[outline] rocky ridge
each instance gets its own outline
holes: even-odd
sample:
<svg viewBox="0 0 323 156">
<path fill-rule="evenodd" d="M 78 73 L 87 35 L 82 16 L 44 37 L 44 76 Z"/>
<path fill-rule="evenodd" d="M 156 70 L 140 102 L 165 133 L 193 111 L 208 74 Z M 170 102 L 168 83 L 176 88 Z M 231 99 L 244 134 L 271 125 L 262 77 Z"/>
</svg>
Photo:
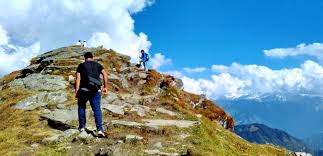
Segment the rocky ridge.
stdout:
<svg viewBox="0 0 323 156">
<path fill-rule="evenodd" d="M 10 118 L 0 122 L 0 140 L 4 141 L 0 144 L 1 154 L 19 154 L 28 155 L 52 153 L 67 155 L 190 155 L 222 155 L 248 153 L 273 155 L 278 154 L 289 155 L 288 151 L 267 145 L 253 145 L 235 135 L 231 131 L 234 126 L 234 119 L 222 109 L 204 96 L 196 95 L 184 91 L 182 81 L 169 75 L 161 74 L 152 69 L 147 73 L 130 62 L 130 57 L 113 51 L 100 48 L 86 48 L 75 46 L 70 46 L 52 50 L 32 59 L 29 66 L 19 71 L 14 72 L 2 78 L 0 82 L 0 87 L 2 91 L 0 95 L 0 106 L 3 111 L 0 116 Z M 87 112 L 87 130 L 81 133 L 77 130 L 78 120 L 76 100 L 73 95 L 74 89 L 75 71 L 78 64 L 82 62 L 84 53 L 89 51 L 94 54 L 97 61 L 103 64 L 108 74 L 109 93 L 101 98 L 104 126 L 106 130 L 107 138 L 97 138 L 95 134 L 93 114 L 88 105 Z M 17 131 L 24 137 L 13 135 L 14 140 L 7 137 L 13 129 Z M 14 146 L 16 142 L 22 144 L 15 148 L 4 148 L 10 145 Z"/>
</svg>

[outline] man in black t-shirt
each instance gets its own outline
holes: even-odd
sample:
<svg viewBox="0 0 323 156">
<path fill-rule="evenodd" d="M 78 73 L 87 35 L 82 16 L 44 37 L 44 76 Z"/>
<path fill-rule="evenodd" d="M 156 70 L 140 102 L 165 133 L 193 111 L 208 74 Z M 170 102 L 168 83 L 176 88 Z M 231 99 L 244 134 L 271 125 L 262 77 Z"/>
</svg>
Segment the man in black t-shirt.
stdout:
<svg viewBox="0 0 323 156">
<path fill-rule="evenodd" d="M 100 104 L 101 96 L 101 83 L 100 76 L 102 73 L 103 79 L 103 86 L 102 90 L 103 94 L 107 94 L 107 75 L 102 65 L 98 63 L 93 60 L 93 55 L 90 51 L 84 54 L 85 61 L 78 66 L 76 74 L 76 80 L 75 95 L 78 100 L 78 106 L 79 126 L 79 130 L 84 132 L 86 123 L 86 117 L 85 113 L 87 100 L 89 101 L 91 106 L 94 113 L 95 120 L 96 126 L 98 132 L 98 136 L 105 136 L 103 131 L 102 120 L 102 113 Z M 95 87 L 90 87 L 94 85 Z"/>
</svg>

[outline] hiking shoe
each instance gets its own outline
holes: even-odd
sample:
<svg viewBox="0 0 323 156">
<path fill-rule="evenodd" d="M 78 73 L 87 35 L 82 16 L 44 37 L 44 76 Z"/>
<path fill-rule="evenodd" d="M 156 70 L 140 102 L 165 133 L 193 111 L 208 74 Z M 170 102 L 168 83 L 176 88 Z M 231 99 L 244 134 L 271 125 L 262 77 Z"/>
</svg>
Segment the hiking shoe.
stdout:
<svg viewBox="0 0 323 156">
<path fill-rule="evenodd" d="M 105 135 L 103 131 L 98 131 L 97 135 L 99 136 L 97 137 L 105 137 Z"/>
<path fill-rule="evenodd" d="M 85 128 L 80 128 L 79 131 L 82 132 L 86 130 Z"/>
</svg>

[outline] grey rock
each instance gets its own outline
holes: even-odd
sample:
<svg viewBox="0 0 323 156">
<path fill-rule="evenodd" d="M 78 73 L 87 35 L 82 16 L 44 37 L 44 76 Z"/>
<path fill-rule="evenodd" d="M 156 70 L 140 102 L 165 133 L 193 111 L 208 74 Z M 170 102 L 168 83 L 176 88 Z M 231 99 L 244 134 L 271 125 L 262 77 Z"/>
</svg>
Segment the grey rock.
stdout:
<svg viewBox="0 0 323 156">
<path fill-rule="evenodd" d="M 139 76 L 141 79 L 146 79 L 147 77 L 147 73 L 143 73 L 141 72 L 140 71 Z"/>
<path fill-rule="evenodd" d="M 131 105 L 136 105 L 140 104 L 140 102 L 142 99 L 143 98 L 139 95 L 134 94 L 130 95 L 126 95 L 122 97 L 126 103 L 133 104 Z"/>
<path fill-rule="evenodd" d="M 56 91 L 65 89 L 67 86 L 67 81 L 64 80 L 64 77 L 60 76 L 52 75 L 33 74 L 32 74 L 24 78 L 18 79 L 15 80 L 10 83 L 9 84 L 10 87 L 23 87 L 29 90 L 36 91 Z"/>
<path fill-rule="evenodd" d="M 113 101 L 112 104 L 115 105 L 123 105 L 123 102 L 119 99 L 117 99 Z"/>
<path fill-rule="evenodd" d="M 131 109 L 129 110 L 132 112 L 136 112 L 138 116 L 143 117 L 145 116 L 146 112 L 149 112 L 150 110 L 150 108 L 146 106 L 140 105 L 133 105 Z"/>
<path fill-rule="evenodd" d="M 64 132 L 64 137 L 67 138 L 68 138 L 79 133 L 79 130 L 77 129 L 69 129 L 65 131 Z"/>
<path fill-rule="evenodd" d="M 43 109 L 42 111 L 41 109 L 41 114 L 49 114 L 51 111 L 48 109 Z"/>
<path fill-rule="evenodd" d="M 102 97 L 101 103 L 106 104 L 112 104 L 112 102 L 116 100 L 117 98 L 118 100 L 118 98 L 117 94 L 116 94 L 112 92 L 108 92 L 106 96 L 103 98 Z"/>
<path fill-rule="evenodd" d="M 156 113 L 157 112 L 169 115 L 170 116 L 174 116 L 178 115 L 174 112 L 167 110 L 163 108 L 160 107 L 156 109 Z"/>
<path fill-rule="evenodd" d="M 56 109 L 52 111 L 51 112 L 46 114 L 42 114 L 41 116 L 45 118 L 53 121 L 58 122 L 65 124 L 69 124 L 73 122 L 74 121 L 78 121 L 78 113 L 77 109 Z"/>
<path fill-rule="evenodd" d="M 161 128 L 159 127 L 171 126 L 175 126 L 179 128 L 185 128 L 197 125 L 200 123 L 198 121 L 180 120 L 171 120 L 153 119 L 143 119 L 141 120 L 145 123 L 140 123 L 131 121 L 119 120 L 112 120 L 112 124 L 116 126 L 124 126 L 136 128 L 145 128 L 153 131 L 157 131 Z"/>
<path fill-rule="evenodd" d="M 57 107 L 59 109 L 65 109 L 66 108 L 65 104 L 58 104 Z"/>
<path fill-rule="evenodd" d="M 142 85 L 146 83 L 148 81 L 144 80 L 140 80 L 138 83 L 138 85 Z"/>
<path fill-rule="evenodd" d="M 144 126 L 144 124 L 136 122 L 129 121 L 119 120 L 112 120 L 112 124 L 115 125 L 119 126 L 118 125 L 123 126 L 134 127 L 138 127 L 136 128 L 143 126 Z"/>
<path fill-rule="evenodd" d="M 199 122 L 197 121 L 181 120 L 170 120 L 154 119 L 143 119 L 142 121 L 146 122 L 145 125 L 148 126 L 153 126 L 157 127 L 162 126 L 175 126 L 180 128 L 184 128 L 192 126 L 199 124 Z"/>
<path fill-rule="evenodd" d="M 126 135 L 126 140 L 125 138 L 126 142 L 137 141 L 143 140 L 143 137 L 135 135 Z"/>
<path fill-rule="evenodd" d="M 42 143 L 46 144 L 46 145 L 55 143 L 59 142 L 62 135 L 63 134 L 52 134 L 51 136 L 46 138 L 42 140 Z"/>
<path fill-rule="evenodd" d="M 41 69 L 40 65 L 41 66 L 40 64 L 33 64 L 31 65 L 30 65 L 22 70 L 22 73 L 25 75 L 33 73 L 40 72 L 37 70 L 41 70 Z"/>
<path fill-rule="evenodd" d="M 175 82 L 176 89 L 177 87 L 179 90 L 183 90 L 184 88 L 184 84 L 182 80 L 181 79 L 177 79 L 176 77 Z"/>
<path fill-rule="evenodd" d="M 39 107 L 46 106 L 48 103 L 46 99 L 45 100 L 45 96 L 48 94 L 46 92 L 43 92 L 39 93 L 30 97 L 25 98 L 27 99 L 23 99 L 23 100 L 18 102 L 15 106 L 15 108 L 26 110 L 33 110 Z"/>
<path fill-rule="evenodd" d="M 128 67 L 121 67 L 120 69 L 120 73 L 125 74 L 131 72 L 131 69 Z"/>
<path fill-rule="evenodd" d="M 156 142 L 153 146 L 158 148 L 162 148 L 163 147 L 161 142 Z"/>
<path fill-rule="evenodd" d="M 94 139 L 93 135 L 89 134 L 85 131 L 82 131 L 77 137 L 81 139 L 88 140 Z"/>
<path fill-rule="evenodd" d="M 107 110 L 113 113 L 121 115 L 124 115 L 125 111 L 124 113 L 124 106 L 120 105 L 112 105 L 108 104 L 104 104 L 103 103 L 102 108 Z"/>
<path fill-rule="evenodd" d="M 184 139 L 191 136 L 192 135 L 186 134 L 180 134 L 179 137 L 180 139 Z"/>
<path fill-rule="evenodd" d="M 156 149 L 154 150 L 145 150 L 144 152 L 149 155 L 155 155 L 170 156 L 180 156 L 180 154 L 176 153 L 170 153 L 162 152 Z"/>
<path fill-rule="evenodd" d="M 122 88 L 128 88 L 129 86 L 127 79 L 124 77 L 123 76 L 120 80 L 121 82 Z"/>
<path fill-rule="evenodd" d="M 50 103 L 62 103 L 66 101 L 67 99 L 67 93 L 63 91 L 60 91 L 56 92 L 41 92 L 22 100 L 17 103 L 15 107 L 19 109 L 29 110 L 33 110 L 40 107 L 48 105 Z"/>
<path fill-rule="evenodd" d="M 116 75 L 112 73 L 111 72 L 108 76 L 108 80 L 121 80 L 119 79 L 121 78 Z"/>
<path fill-rule="evenodd" d="M 117 144 L 123 144 L 125 142 L 121 140 L 119 140 L 118 139 Z"/>
<path fill-rule="evenodd" d="M 136 72 L 132 72 L 127 74 L 127 78 L 132 79 L 134 79 L 137 75 L 137 73 Z"/>
<path fill-rule="evenodd" d="M 67 93 L 64 91 L 58 91 L 56 92 L 49 92 L 47 95 L 47 99 L 49 103 L 55 103 L 59 104 L 63 103 L 67 101 Z"/>
<path fill-rule="evenodd" d="M 160 154 L 160 151 L 155 149 L 156 150 L 145 150 L 144 152 L 149 155 L 156 155 Z"/>
<path fill-rule="evenodd" d="M 41 144 L 35 143 L 34 143 L 30 146 L 33 148 L 38 148 L 40 145 Z"/>
</svg>

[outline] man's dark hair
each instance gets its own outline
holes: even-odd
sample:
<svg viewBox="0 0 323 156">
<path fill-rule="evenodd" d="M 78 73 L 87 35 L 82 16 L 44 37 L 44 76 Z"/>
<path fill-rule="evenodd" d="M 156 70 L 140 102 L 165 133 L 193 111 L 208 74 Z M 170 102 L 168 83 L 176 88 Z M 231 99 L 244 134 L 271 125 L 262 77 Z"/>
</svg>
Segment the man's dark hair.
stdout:
<svg viewBox="0 0 323 156">
<path fill-rule="evenodd" d="M 84 55 L 85 60 L 86 59 L 91 58 L 93 58 L 93 54 L 90 52 L 86 52 Z"/>
<path fill-rule="evenodd" d="M 142 52 L 144 52 L 143 48 L 141 51 Z"/>
</svg>

